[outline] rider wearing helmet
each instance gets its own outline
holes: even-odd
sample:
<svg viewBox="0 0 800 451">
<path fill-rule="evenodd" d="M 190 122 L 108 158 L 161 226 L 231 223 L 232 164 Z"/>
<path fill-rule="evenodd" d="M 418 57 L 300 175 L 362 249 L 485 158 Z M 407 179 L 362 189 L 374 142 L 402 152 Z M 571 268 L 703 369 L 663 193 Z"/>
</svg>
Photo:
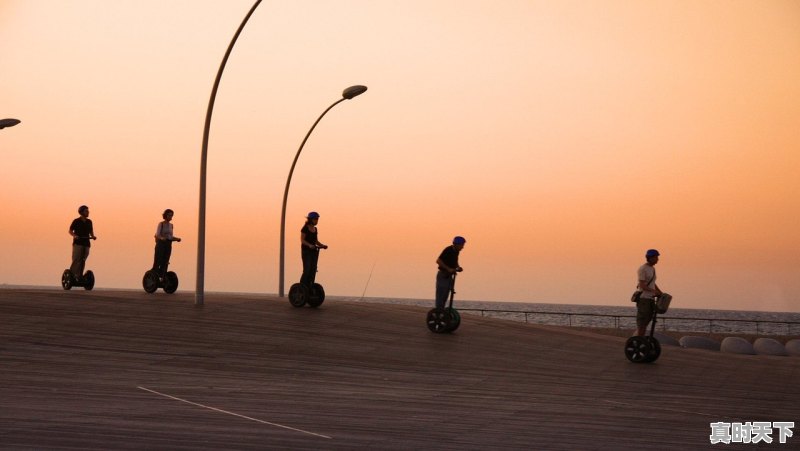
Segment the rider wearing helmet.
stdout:
<svg viewBox="0 0 800 451">
<path fill-rule="evenodd" d="M 436 277 L 436 288 L 435 307 L 438 309 L 444 309 L 450 290 L 451 291 L 454 280 L 454 274 L 463 270 L 459 265 L 458 259 L 460 251 L 463 249 L 466 242 L 465 237 L 457 236 L 453 238 L 452 245 L 446 247 L 440 254 L 436 261 L 438 267 L 438 271 Z"/>
<path fill-rule="evenodd" d="M 320 215 L 315 210 L 308 213 L 305 223 L 301 230 L 301 256 L 303 264 L 303 273 L 300 280 L 301 284 L 311 287 L 314 283 L 316 274 L 319 255 L 319 249 L 326 249 L 329 247 L 318 240 L 318 233 L 317 226 Z"/>
</svg>

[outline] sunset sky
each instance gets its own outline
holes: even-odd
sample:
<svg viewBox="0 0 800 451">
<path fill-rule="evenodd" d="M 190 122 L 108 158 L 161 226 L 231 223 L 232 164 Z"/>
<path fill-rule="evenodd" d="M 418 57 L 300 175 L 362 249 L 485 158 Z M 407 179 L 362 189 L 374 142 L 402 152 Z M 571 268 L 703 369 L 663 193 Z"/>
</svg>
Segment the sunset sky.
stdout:
<svg viewBox="0 0 800 451">
<path fill-rule="evenodd" d="M 329 295 L 433 298 L 437 254 L 458 234 L 467 237 L 457 289 L 459 299 L 628 306 L 645 249 L 659 248 L 658 285 L 674 296 L 674 307 L 800 312 L 800 3 L 795 0 L 584 0 L 265 0 L 251 17 L 231 55 L 219 89 L 209 143 L 206 266 L 206 290 L 277 293 L 280 205 L 291 160 L 313 121 L 351 85 L 366 84 L 368 92 L 333 108 L 310 136 L 293 177 L 287 216 L 287 287 L 300 278 L 299 230 L 309 210 L 320 212 L 320 240 L 331 247 L 321 254 L 318 279 Z M 1 284 L 57 286 L 70 261 L 71 240 L 66 231 L 81 204 L 89 205 L 96 235 L 87 265 L 97 276 L 97 288 L 141 288 L 141 276 L 152 264 L 154 231 L 164 208 L 173 208 L 176 236 L 170 268 L 180 274 L 180 291 L 195 290 L 199 169 L 204 117 L 216 71 L 234 32 L 254 2 L 250 0 L 0 0 L 0 118 L 20 118 L 21 125 L 0 130 Z"/>
</svg>

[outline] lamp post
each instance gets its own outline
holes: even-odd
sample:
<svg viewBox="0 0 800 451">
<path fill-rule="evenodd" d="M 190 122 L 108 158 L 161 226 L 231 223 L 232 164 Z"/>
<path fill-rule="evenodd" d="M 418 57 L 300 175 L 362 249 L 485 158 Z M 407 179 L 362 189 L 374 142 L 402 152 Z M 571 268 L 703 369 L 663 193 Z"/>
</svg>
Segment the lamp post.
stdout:
<svg viewBox="0 0 800 451">
<path fill-rule="evenodd" d="M 305 136 L 294 158 L 288 175 L 283 198 L 281 217 L 280 238 L 279 280 L 279 297 L 284 297 L 284 279 L 285 273 L 284 269 L 285 263 L 285 225 L 286 209 L 290 184 L 294 169 L 303 148 L 310 135 L 325 114 L 342 101 L 351 99 L 367 91 L 367 87 L 362 85 L 355 85 L 345 89 L 342 94 L 342 98 L 330 105 L 317 119 L 313 124 Z"/>
<path fill-rule="evenodd" d="M 8 127 L 12 127 L 20 123 L 21 121 L 17 119 L 9 118 L 5 119 L 0 119 L 0 129 L 2 129 Z"/>
<path fill-rule="evenodd" d="M 205 244 L 206 188 L 207 157 L 208 143 L 211 119 L 217 91 L 225 65 L 235 43 L 247 22 L 255 10 L 261 2 L 261 0 L 256 0 L 236 31 L 232 39 L 222 60 L 212 88 L 205 121 L 202 145 L 199 190 L 197 264 L 197 269 L 195 299 L 195 306 L 202 306 L 204 303 L 204 278 Z"/>
</svg>

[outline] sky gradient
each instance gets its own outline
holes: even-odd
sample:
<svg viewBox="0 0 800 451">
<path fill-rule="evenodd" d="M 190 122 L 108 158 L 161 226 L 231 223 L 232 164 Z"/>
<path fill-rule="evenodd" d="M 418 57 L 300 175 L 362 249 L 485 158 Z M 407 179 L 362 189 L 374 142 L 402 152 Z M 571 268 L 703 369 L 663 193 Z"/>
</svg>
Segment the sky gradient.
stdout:
<svg viewBox="0 0 800 451">
<path fill-rule="evenodd" d="M 330 295 L 433 298 L 436 257 L 456 234 L 467 237 L 457 297 L 478 300 L 626 305 L 646 248 L 659 248 L 658 283 L 678 307 L 800 312 L 800 178 L 800 3 L 793 1 L 669 1 L 307 0 L 276 2 L 264 1 L 250 20 L 231 55 L 219 89 L 209 141 L 206 268 L 206 290 L 277 293 L 280 207 L 289 165 L 311 123 L 350 85 L 365 84 L 370 90 L 331 109 L 308 140 L 293 177 L 287 213 L 287 287 L 300 278 L 299 230 L 308 211 L 320 212 L 320 240 L 331 247 L 321 255 L 318 280 Z M 19 118 L 23 123 L 0 131 L 0 216 L 1 284 L 58 285 L 61 271 L 69 266 L 71 240 L 66 231 L 80 204 L 89 205 L 97 237 L 86 267 L 95 271 L 98 287 L 137 288 L 152 262 L 154 230 L 164 208 L 173 208 L 176 236 L 170 268 L 180 275 L 182 292 L 195 289 L 199 163 L 204 117 L 217 66 L 252 1 L 90 1 L 0 0 L 0 118 Z"/>
</svg>

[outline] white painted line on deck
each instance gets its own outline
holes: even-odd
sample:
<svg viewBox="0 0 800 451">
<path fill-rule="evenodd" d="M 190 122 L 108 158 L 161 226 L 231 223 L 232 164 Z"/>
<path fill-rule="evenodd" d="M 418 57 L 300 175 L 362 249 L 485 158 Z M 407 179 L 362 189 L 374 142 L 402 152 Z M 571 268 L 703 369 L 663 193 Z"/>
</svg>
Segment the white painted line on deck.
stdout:
<svg viewBox="0 0 800 451">
<path fill-rule="evenodd" d="M 217 408 L 190 401 L 163 393 L 141 386 L 137 386 L 137 388 L 157 395 L 185 403 L 203 408 L 222 413 L 242 418 L 260 423 L 269 425 L 294 431 L 327 439 L 331 439 L 332 437 L 283 425 L 266 421 Z"/>
</svg>

